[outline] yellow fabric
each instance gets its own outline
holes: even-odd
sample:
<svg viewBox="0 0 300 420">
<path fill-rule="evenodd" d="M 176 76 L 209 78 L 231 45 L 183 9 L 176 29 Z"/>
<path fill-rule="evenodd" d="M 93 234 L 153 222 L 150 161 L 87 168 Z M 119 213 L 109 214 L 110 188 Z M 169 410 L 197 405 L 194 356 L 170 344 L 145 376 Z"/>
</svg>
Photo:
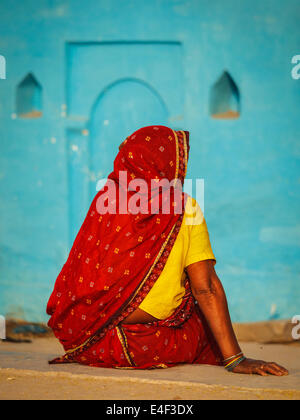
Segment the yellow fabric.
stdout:
<svg viewBox="0 0 300 420">
<path fill-rule="evenodd" d="M 144 311 L 159 319 L 165 319 L 171 315 L 177 307 L 181 304 L 185 291 L 184 285 L 186 276 L 184 269 L 191 264 L 200 261 L 211 259 L 215 260 L 210 241 L 206 223 L 201 210 L 196 200 L 189 197 L 186 204 L 184 218 L 179 232 L 173 247 L 163 270 L 156 282 L 148 294 L 139 307 Z"/>
</svg>

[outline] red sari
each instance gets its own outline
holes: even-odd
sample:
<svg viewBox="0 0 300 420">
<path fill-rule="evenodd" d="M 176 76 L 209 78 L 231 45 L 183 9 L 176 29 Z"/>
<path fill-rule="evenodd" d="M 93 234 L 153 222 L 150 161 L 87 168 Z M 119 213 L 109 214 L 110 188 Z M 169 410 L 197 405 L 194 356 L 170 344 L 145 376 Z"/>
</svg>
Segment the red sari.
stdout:
<svg viewBox="0 0 300 420">
<path fill-rule="evenodd" d="M 189 149 L 187 132 L 182 131 L 176 132 L 164 126 L 151 126 L 140 129 L 126 139 L 114 162 L 114 171 L 109 175 L 107 184 L 94 198 L 85 220 L 76 238 L 68 258 L 57 279 L 47 306 L 47 312 L 51 317 L 48 324 L 65 349 L 66 354 L 50 363 L 68 363 L 77 362 L 95 366 L 133 368 L 167 367 L 182 363 L 200 363 L 219 364 L 220 354 L 194 301 L 187 281 L 186 294 L 180 306 L 169 319 L 149 324 L 121 325 L 122 321 L 139 306 L 161 274 L 181 226 L 186 198 L 184 193 L 179 194 L 183 211 L 178 214 L 178 192 L 170 188 L 170 212 L 166 215 L 162 210 L 162 192 L 151 180 L 176 180 L 182 184 L 186 173 Z M 124 203 L 128 203 L 137 192 L 128 187 L 129 180 L 142 179 L 147 182 L 151 195 L 140 193 L 139 198 L 149 212 L 133 214 L 124 209 Z M 116 211 L 116 215 L 109 212 L 100 215 L 98 211 L 105 203 Z M 114 181 L 116 197 L 108 196 L 108 183 Z M 155 213 L 150 211 L 152 197 L 158 197 L 158 206 Z M 127 175 L 127 182 L 119 177 L 120 170 Z"/>
</svg>

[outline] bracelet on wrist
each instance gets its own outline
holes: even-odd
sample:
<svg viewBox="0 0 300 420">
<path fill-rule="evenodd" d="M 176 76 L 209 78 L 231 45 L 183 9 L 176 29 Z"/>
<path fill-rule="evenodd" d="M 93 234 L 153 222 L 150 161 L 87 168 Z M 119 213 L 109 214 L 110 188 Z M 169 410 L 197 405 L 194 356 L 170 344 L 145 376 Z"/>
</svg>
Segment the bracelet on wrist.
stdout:
<svg viewBox="0 0 300 420">
<path fill-rule="evenodd" d="M 225 369 L 230 372 L 232 372 L 235 367 L 236 367 L 245 360 L 246 360 L 246 358 L 245 356 L 241 356 L 234 359 L 227 364 L 226 366 L 225 364 Z"/>
<path fill-rule="evenodd" d="M 230 361 L 239 356 L 242 356 L 243 354 L 243 352 L 241 352 L 239 353 L 234 355 L 223 360 L 223 364 L 224 362 L 225 364 Z"/>
</svg>

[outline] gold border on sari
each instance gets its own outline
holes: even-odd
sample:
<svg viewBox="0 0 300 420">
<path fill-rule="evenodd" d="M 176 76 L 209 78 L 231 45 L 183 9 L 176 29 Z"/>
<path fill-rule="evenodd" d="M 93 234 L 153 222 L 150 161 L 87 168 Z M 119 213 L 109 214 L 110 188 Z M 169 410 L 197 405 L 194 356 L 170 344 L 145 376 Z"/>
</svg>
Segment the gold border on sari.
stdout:
<svg viewBox="0 0 300 420">
<path fill-rule="evenodd" d="M 135 365 L 129 353 L 128 348 L 128 344 L 126 336 L 121 326 L 117 326 L 116 328 L 117 334 L 119 339 L 124 353 L 127 360 L 131 367 L 134 367 Z"/>
<path fill-rule="evenodd" d="M 179 131 L 183 134 L 184 146 L 184 153 L 185 155 L 184 160 L 185 168 L 184 177 L 186 176 L 187 170 L 188 157 L 187 144 L 186 133 L 182 130 Z"/>
</svg>

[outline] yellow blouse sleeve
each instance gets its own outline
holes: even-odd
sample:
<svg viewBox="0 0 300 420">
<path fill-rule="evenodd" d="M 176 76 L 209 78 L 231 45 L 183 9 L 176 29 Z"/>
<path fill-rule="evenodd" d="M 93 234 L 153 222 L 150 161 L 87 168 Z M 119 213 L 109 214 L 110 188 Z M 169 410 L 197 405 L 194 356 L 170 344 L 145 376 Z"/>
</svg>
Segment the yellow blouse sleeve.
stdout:
<svg viewBox="0 0 300 420">
<path fill-rule="evenodd" d="M 188 250 L 185 261 L 185 267 L 199 261 L 207 260 L 211 259 L 216 262 L 216 260 L 212 250 L 206 223 L 202 212 L 197 202 L 193 199 L 192 201 L 193 209 L 190 208 L 186 209 L 185 222 L 189 231 L 189 245 Z"/>
</svg>

